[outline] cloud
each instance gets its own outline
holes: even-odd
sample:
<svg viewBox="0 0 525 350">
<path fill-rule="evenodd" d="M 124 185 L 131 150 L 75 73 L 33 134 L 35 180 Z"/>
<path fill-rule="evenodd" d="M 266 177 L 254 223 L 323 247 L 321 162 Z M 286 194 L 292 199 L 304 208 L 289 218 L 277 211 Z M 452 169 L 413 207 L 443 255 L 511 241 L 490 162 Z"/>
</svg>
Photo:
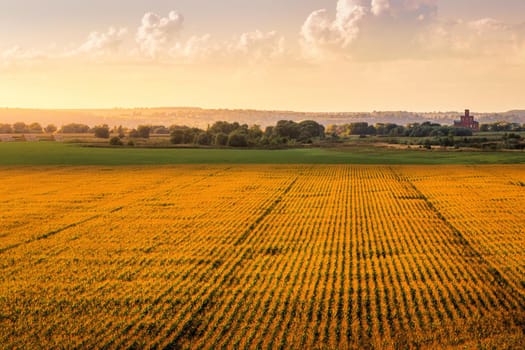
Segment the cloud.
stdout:
<svg viewBox="0 0 525 350">
<path fill-rule="evenodd" d="M 483 18 L 471 21 L 458 20 L 450 21 L 436 21 L 428 30 L 421 33 L 419 40 L 422 48 L 428 53 L 435 55 L 441 55 L 470 58 L 479 58 L 485 56 L 501 56 L 510 58 L 514 55 L 523 55 L 523 27 L 519 25 L 513 25 L 491 18 Z"/>
<path fill-rule="evenodd" d="M 257 61 L 264 60 L 270 60 L 279 57 L 285 53 L 285 41 L 284 37 L 278 35 L 276 31 L 264 32 L 257 30 L 256 31 L 248 32 L 241 34 L 238 39 L 233 41 L 233 43 L 229 45 L 229 50 L 233 55 L 242 57 Z"/>
<path fill-rule="evenodd" d="M 285 39 L 276 32 L 272 31 L 266 32 L 255 30 L 256 31 L 246 32 L 225 41 L 216 41 L 209 33 L 202 36 L 192 36 L 185 42 L 178 42 L 170 51 L 171 57 L 176 60 L 182 61 L 186 63 L 201 63 L 205 62 L 222 63 L 254 63 L 269 62 L 277 60 L 285 55 Z"/>
<path fill-rule="evenodd" d="M 36 59 L 44 56 L 44 54 L 34 50 L 28 50 L 24 49 L 19 46 L 13 46 L 3 51 L 0 56 L 5 60 L 18 60 L 16 59 L 27 60 Z"/>
<path fill-rule="evenodd" d="M 32 66 L 36 64 L 40 63 L 50 58 L 50 56 L 46 52 L 33 49 L 25 49 L 19 46 L 14 46 L 7 48 L 0 52 L 0 66 L 4 68 L 6 67 L 19 66 Z"/>
<path fill-rule="evenodd" d="M 178 42 L 169 51 L 171 58 L 177 61 L 181 61 L 186 63 L 197 62 L 203 62 L 208 60 L 221 54 L 222 50 L 217 44 L 213 43 L 212 38 L 210 34 L 206 34 L 201 36 L 192 36 L 185 42 Z"/>
<path fill-rule="evenodd" d="M 392 54 L 396 51 L 408 50 L 406 43 L 411 43 L 417 36 L 418 31 L 429 23 L 437 16 L 436 0 L 337 0 L 335 18 L 331 18 L 327 9 L 322 9 L 312 12 L 305 21 L 300 32 L 302 47 L 307 56 L 314 58 L 324 57 L 337 54 L 367 57 L 383 53 Z"/>
<path fill-rule="evenodd" d="M 111 26 L 106 33 L 102 33 L 94 31 L 90 33 L 87 39 L 78 49 L 74 50 L 73 54 L 78 53 L 86 53 L 96 55 L 100 55 L 117 52 L 119 48 L 122 44 L 127 33 L 127 29 L 123 28 L 117 29 Z"/>
<path fill-rule="evenodd" d="M 172 10 L 168 15 L 168 17 L 162 17 L 150 11 L 143 16 L 141 24 L 137 31 L 136 37 L 136 41 L 139 46 L 140 51 L 152 58 L 157 56 L 158 53 L 166 49 L 166 45 L 170 44 L 173 40 L 180 32 L 182 30 L 184 19 L 182 15 Z"/>
<path fill-rule="evenodd" d="M 515 43 L 515 47 L 517 51 L 519 51 L 521 55 L 525 57 L 525 23 L 516 26 L 513 34 L 513 38 Z"/>
<path fill-rule="evenodd" d="M 312 12 L 304 23 L 301 29 L 301 36 L 303 45 L 311 54 L 320 55 L 323 49 L 346 48 L 357 36 L 359 32 L 359 23 L 364 18 L 368 11 L 367 7 L 362 5 L 363 1 L 353 0 L 338 0 L 335 19 L 331 20 L 327 10 L 323 9 Z"/>
<path fill-rule="evenodd" d="M 390 0 L 372 0 L 371 5 L 371 11 L 374 15 L 378 16 L 386 12 L 390 9 Z"/>
<path fill-rule="evenodd" d="M 469 21 L 459 19 L 443 20 L 437 16 L 437 0 L 333 0 L 335 8 L 331 10 L 321 9 L 311 12 L 300 28 L 299 37 L 286 38 L 277 31 L 253 30 L 234 35 L 228 40 L 219 40 L 210 34 L 181 36 L 185 17 L 173 10 L 163 17 L 152 12 L 145 13 L 137 27 L 131 30 L 135 35 L 128 35 L 127 28 L 111 27 L 105 31 L 92 31 L 83 42 L 66 48 L 52 47 L 44 49 L 26 49 L 16 46 L 0 50 L 0 65 L 33 65 L 45 61 L 65 62 L 65 60 L 84 57 L 96 57 L 99 62 L 109 62 L 114 59 L 135 64 L 148 64 L 160 61 L 169 64 L 185 63 L 190 64 L 212 63 L 236 65 L 267 63 L 306 63 L 337 59 L 360 61 L 383 61 L 403 59 L 432 59 L 436 57 L 461 57 L 470 59 L 486 56 L 515 56 L 522 60 L 525 56 L 525 24 L 515 25 L 492 18 L 485 18 Z"/>
</svg>

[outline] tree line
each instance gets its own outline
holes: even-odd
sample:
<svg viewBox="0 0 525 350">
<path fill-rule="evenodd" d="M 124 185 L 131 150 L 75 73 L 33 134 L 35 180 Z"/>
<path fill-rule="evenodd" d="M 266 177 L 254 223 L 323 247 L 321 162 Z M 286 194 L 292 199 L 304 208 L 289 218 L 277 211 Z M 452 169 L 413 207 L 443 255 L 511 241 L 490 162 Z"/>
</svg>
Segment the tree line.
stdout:
<svg viewBox="0 0 525 350">
<path fill-rule="evenodd" d="M 0 133 L 5 134 L 10 134 L 14 133 L 18 134 L 31 133 L 39 134 L 37 133 L 52 133 L 58 130 L 54 124 L 50 124 L 46 127 L 42 127 L 40 123 L 35 122 L 33 123 L 27 124 L 23 122 L 17 122 L 11 125 L 11 124 L 0 123 Z"/>
<path fill-rule="evenodd" d="M 237 122 L 218 121 L 204 129 L 193 127 L 174 125 L 168 127 L 161 125 L 140 125 L 135 128 L 126 128 L 122 126 L 109 127 L 105 124 L 92 127 L 79 123 L 70 123 L 58 128 L 52 124 L 43 127 L 38 123 L 27 124 L 22 122 L 11 124 L 0 124 L 0 133 L 6 134 L 43 133 L 86 134 L 91 133 L 98 138 L 110 139 L 110 145 L 124 145 L 124 138 L 129 138 L 128 144 L 133 145 L 133 139 L 148 139 L 152 135 L 169 135 L 170 142 L 175 145 L 221 146 L 240 147 L 268 147 L 284 145 L 305 144 L 323 141 L 342 141 L 349 136 L 385 136 L 393 138 L 399 137 L 432 138 L 441 146 L 451 146 L 457 144 L 452 137 L 468 137 L 473 136 L 472 130 L 465 128 L 458 128 L 430 122 L 408 124 L 404 126 L 393 123 L 377 123 L 373 125 L 366 122 L 358 122 L 339 125 L 330 125 L 326 127 L 312 120 L 297 122 L 289 120 L 280 120 L 276 124 L 263 129 L 258 125 L 241 124 Z M 525 131 L 525 125 L 513 123 L 498 122 L 490 124 L 481 124 L 481 131 L 488 132 L 510 131 L 514 132 Z M 507 143 L 512 143 L 513 138 L 509 136 Z"/>
<path fill-rule="evenodd" d="M 264 129 L 257 125 L 250 126 L 236 122 L 231 123 L 224 121 L 220 121 L 215 123 L 205 131 L 199 128 L 181 127 L 175 127 L 171 134 L 171 143 L 176 144 L 189 144 L 206 145 L 238 147 L 257 146 L 266 146 L 301 143 L 311 143 L 317 140 L 323 139 L 325 135 L 325 127 L 315 121 L 309 120 L 298 122 L 282 120 L 277 122 L 275 126 L 269 126 Z"/>
<path fill-rule="evenodd" d="M 118 134 L 110 139 L 110 145 L 124 145 L 123 138 L 127 137 L 131 139 L 138 138 L 148 139 L 152 135 L 169 135 L 171 144 L 178 145 L 219 146 L 242 147 L 275 146 L 289 144 L 297 144 L 310 143 L 324 139 L 324 126 L 312 120 L 298 122 L 282 120 L 273 126 L 268 126 L 264 130 L 258 125 L 249 125 L 236 122 L 219 121 L 205 129 L 193 127 L 173 125 L 169 127 L 140 125 L 135 129 L 128 130 L 121 127 L 110 128 L 106 125 L 96 126 L 91 129 L 95 136 L 101 138 L 109 138 L 113 134 Z"/>
<path fill-rule="evenodd" d="M 350 124 L 336 125 L 329 125 L 327 128 L 327 134 L 336 137 L 345 137 L 354 135 L 365 136 L 379 136 L 402 137 L 432 137 L 455 136 L 472 136 L 473 132 L 469 129 L 443 125 L 436 123 L 428 122 L 408 124 L 404 126 L 393 123 L 378 123 L 374 125 L 370 125 L 366 122 L 359 122 Z"/>
</svg>

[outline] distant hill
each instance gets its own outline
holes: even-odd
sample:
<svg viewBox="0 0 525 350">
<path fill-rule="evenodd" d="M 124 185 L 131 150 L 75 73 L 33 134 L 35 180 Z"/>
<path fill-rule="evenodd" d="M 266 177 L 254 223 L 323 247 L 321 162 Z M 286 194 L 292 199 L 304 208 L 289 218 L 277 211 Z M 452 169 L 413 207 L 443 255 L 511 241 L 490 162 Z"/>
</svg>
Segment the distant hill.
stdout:
<svg viewBox="0 0 525 350">
<path fill-rule="evenodd" d="M 75 110 L 51 110 L 0 108 L 0 123 L 14 123 L 20 121 L 28 123 L 39 122 L 44 126 L 51 123 L 59 126 L 73 122 L 82 123 L 92 126 L 100 124 L 107 124 L 111 126 L 135 127 L 140 124 L 163 125 L 184 125 L 205 128 L 209 125 L 222 120 L 231 122 L 236 121 L 250 125 L 257 124 L 263 127 L 274 124 L 278 121 L 284 119 L 297 121 L 312 119 L 325 125 L 332 124 L 343 124 L 355 122 L 382 123 L 394 123 L 402 125 L 430 121 L 446 125 L 453 124 L 453 121 L 458 119 L 462 112 L 438 112 L 422 113 L 402 111 L 366 112 L 311 113 L 287 111 L 237 110 L 221 109 L 206 109 L 191 107 L 165 107 L 163 108 L 97 109 Z M 482 123 L 489 123 L 503 121 L 525 124 L 525 110 L 513 110 L 508 112 L 496 113 L 471 113 Z"/>
</svg>

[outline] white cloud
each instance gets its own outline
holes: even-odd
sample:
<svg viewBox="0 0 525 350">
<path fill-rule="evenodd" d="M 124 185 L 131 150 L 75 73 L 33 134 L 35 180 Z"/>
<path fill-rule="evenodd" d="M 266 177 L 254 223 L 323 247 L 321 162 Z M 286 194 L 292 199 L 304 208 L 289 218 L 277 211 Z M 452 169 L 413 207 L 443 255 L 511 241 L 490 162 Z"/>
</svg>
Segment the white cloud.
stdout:
<svg viewBox="0 0 525 350">
<path fill-rule="evenodd" d="M 371 5 L 371 11 L 374 15 L 378 16 L 386 12 L 390 9 L 390 0 L 372 0 Z"/>
<path fill-rule="evenodd" d="M 283 55 L 285 51 L 285 41 L 284 37 L 278 35 L 276 31 L 264 32 L 258 30 L 251 32 L 247 32 L 240 35 L 238 39 L 233 42 L 229 47 L 230 52 L 235 55 L 240 55 L 253 60 L 269 60 Z"/>
<path fill-rule="evenodd" d="M 191 63 L 207 62 L 224 63 L 251 63 L 268 62 L 279 59 L 285 55 L 285 39 L 274 31 L 264 32 L 258 30 L 250 32 L 247 32 L 225 41 L 215 41 L 209 33 L 202 36 L 192 36 L 185 42 L 179 42 L 169 51 L 173 59 Z"/>
<path fill-rule="evenodd" d="M 335 12 L 324 9 L 313 11 L 301 26 L 299 38 L 285 38 L 276 31 L 249 31 L 233 36 L 228 40 L 216 40 L 211 34 L 199 35 L 189 35 L 184 39 L 179 37 L 183 29 L 184 17 L 173 10 L 164 17 L 151 12 L 145 13 L 134 35 L 127 36 L 126 28 L 111 27 L 106 31 L 92 31 L 83 43 L 65 48 L 50 47 L 41 49 L 26 49 L 16 46 L 0 50 L 0 62 L 3 66 L 32 65 L 45 61 L 60 61 L 86 56 L 100 58 L 104 63 L 114 59 L 140 64 L 148 64 L 152 58 L 159 59 L 166 63 L 187 63 L 191 64 L 212 63 L 240 65 L 276 62 L 293 62 L 342 58 L 366 61 L 405 59 L 426 59 L 438 56 L 449 57 L 508 56 L 525 57 L 525 24 L 514 25 L 491 18 L 482 18 L 474 21 L 452 20 L 446 21 L 437 17 L 437 0 L 334 0 Z M 124 46 L 131 47 L 135 42 L 134 49 L 124 50 Z M 301 50 L 295 50 L 297 39 Z"/>
<path fill-rule="evenodd" d="M 34 50 L 28 50 L 24 49 L 19 46 L 14 46 L 4 50 L 1 54 L 1 57 L 5 60 L 15 60 L 19 59 L 24 60 L 38 58 L 44 55 Z"/>
<path fill-rule="evenodd" d="M 311 12 L 300 30 L 302 46 L 308 57 L 321 58 L 335 54 L 339 54 L 368 57 L 376 55 L 380 52 L 386 52 L 390 55 L 394 55 L 396 50 L 400 51 L 408 50 L 420 30 L 435 18 L 437 11 L 436 0 L 337 0 L 335 18 L 332 19 L 327 9 L 323 9 Z"/>
<path fill-rule="evenodd" d="M 346 48 L 357 36 L 359 32 L 359 23 L 365 16 L 369 9 L 363 5 L 364 1 L 354 0 L 339 0 L 337 3 L 335 20 L 331 20 L 327 10 L 323 9 L 312 12 L 304 23 L 301 29 L 301 36 L 304 48 L 315 56 L 322 55 L 323 49 L 332 48 Z"/>
<path fill-rule="evenodd" d="M 127 29 L 123 28 L 117 29 L 111 26 L 106 33 L 102 33 L 94 31 L 90 33 L 86 41 L 77 49 L 72 53 L 86 53 L 95 55 L 99 55 L 116 52 L 122 44 L 127 33 Z"/>
<path fill-rule="evenodd" d="M 13 46 L 0 51 L 0 66 L 4 67 L 19 66 L 32 66 L 41 62 L 48 59 L 50 55 L 45 52 L 33 49 L 25 49 L 19 46 Z"/>
<path fill-rule="evenodd" d="M 182 29 L 184 20 L 183 16 L 175 11 L 171 11 L 168 15 L 168 17 L 163 17 L 151 12 L 145 14 L 142 19 L 141 25 L 138 29 L 136 36 L 136 41 L 141 51 L 150 57 L 155 57 L 160 51 L 165 50 L 167 45 L 170 44 Z"/>
<path fill-rule="evenodd" d="M 457 20 L 453 21 L 436 21 L 428 30 L 421 33 L 419 38 L 421 45 L 428 54 L 451 55 L 472 58 L 483 56 L 505 56 L 509 57 L 519 54 L 523 54 L 523 41 L 520 35 L 521 27 L 505 23 L 492 18 L 483 18 L 478 20 L 470 21 Z"/>
<path fill-rule="evenodd" d="M 181 42 L 176 43 L 175 46 L 170 49 L 170 56 L 175 60 L 187 62 L 202 62 L 216 56 L 221 53 L 220 47 L 213 43 L 212 38 L 210 34 L 206 34 L 201 36 L 191 36 L 185 43 Z"/>
<path fill-rule="evenodd" d="M 482 35 L 489 34 L 494 31 L 507 30 L 508 26 L 504 23 L 495 19 L 491 18 L 484 18 L 472 21 L 467 23 L 470 28 L 476 31 L 478 35 Z"/>
</svg>

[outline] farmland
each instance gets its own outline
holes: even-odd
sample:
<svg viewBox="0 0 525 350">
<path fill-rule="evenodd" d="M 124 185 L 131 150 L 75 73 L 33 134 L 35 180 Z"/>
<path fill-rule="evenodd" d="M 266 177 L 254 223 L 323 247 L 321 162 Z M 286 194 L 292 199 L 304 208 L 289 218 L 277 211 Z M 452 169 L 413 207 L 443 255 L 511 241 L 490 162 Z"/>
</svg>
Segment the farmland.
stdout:
<svg viewBox="0 0 525 350">
<path fill-rule="evenodd" d="M 2 166 L 0 172 L 0 348 L 96 348 L 347 348 L 468 347 L 522 348 L 525 343 L 525 165 L 445 165 L 437 166 L 395 165 L 195 165 L 135 166 Z"/>
<path fill-rule="evenodd" d="M 430 151 L 418 149 L 390 149 L 365 145 L 358 145 L 350 147 L 310 148 L 298 148 L 274 150 L 260 149 L 245 149 L 219 148 L 215 149 L 181 148 L 131 148 L 85 147 L 75 144 L 55 142 L 0 142 L 0 165 L 22 165 L 26 166 L 41 165 L 100 165 L 104 166 L 119 165 L 137 165 L 204 164 L 389 164 L 426 164 L 430 165 L 443 164 L 525 164 L 525 151 L 498 151 L 494 152 L 476 151 L 434 150 Z"/>
</svg>

